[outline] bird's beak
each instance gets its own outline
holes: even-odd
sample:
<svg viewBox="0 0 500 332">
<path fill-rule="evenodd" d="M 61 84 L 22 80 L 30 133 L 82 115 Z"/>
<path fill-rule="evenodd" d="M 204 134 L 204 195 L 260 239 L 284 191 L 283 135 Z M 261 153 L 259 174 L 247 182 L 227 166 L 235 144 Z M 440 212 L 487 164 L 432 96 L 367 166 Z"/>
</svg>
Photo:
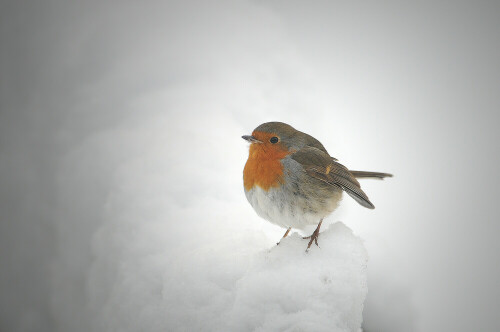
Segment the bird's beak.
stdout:
<svg viewBox="0 0 500 332">
<path fill-rule="evenodd" d="M 251 143 L 263 143 L 263 142 L 257 139 L 253 136 L 249 135 L 245 135 L 241 137 Z"/>
</svg>

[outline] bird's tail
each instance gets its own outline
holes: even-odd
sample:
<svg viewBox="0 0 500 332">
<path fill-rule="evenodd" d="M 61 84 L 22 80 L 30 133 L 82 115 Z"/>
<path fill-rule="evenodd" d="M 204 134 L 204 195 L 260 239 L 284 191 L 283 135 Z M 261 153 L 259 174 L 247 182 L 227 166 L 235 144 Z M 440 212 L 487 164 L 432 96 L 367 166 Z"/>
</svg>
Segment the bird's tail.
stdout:
<svg viewBox="0 0 500 332">
<path fill-rule="evenodd" d="M 376 172 L 364 171 L 356 171 L 350 170 L 350 173 L 356 178 L 371 178 L 382 179 L 386 177 L 391 177 L 394 175 L 387 173 Z"/>
</svg>

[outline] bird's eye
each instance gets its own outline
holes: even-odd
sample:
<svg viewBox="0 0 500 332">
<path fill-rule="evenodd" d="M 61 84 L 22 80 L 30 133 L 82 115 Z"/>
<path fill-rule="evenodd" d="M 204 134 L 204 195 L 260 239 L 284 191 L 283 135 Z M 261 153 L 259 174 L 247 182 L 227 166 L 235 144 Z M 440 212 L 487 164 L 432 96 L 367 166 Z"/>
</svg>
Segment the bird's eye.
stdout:
<svg viewBox="0 0 500 332">
<path fill-rule="evenodd" d="M 277 143 L 279 141 L 278 137 L 272 137 L 271 139 L 270 137 L 270 142 L 273 144 Z"/>
</svg>

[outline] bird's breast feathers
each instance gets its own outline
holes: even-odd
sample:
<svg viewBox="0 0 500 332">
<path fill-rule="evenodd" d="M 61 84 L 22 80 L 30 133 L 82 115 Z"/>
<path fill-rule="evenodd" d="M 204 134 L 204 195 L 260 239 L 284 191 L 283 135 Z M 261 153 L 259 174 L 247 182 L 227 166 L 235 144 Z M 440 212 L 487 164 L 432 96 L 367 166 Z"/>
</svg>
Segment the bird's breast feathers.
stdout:
<svg viewBox="0 0 500 332">
<path fill-rule="evenodd" d="M 283 183 L 284 167 L 281 160 L 291 153 L 287 150 L 281 149 L 270 148 L 262 144 L 251 144 L 248 159 L 244 168 L 244 186 L 247 191 L 256 186 L 261 188 L 266 191 L 273 187 L 277 187 Z"/>
<path fill-rule="evenodd" d="M 337 206 L 343 192 L 339 189 L 328 192 L 328 198 L 318 199 L 313 192 L 307 192 L 307 188 L 303 188 L 296 182 L 290 182 L 290 176 L 286 174 L 283 176 L 285 183 L 275 187 L 270 187 L 267 191 L 259 186 L 255 186 L 245 191 L 247 199 L 259 216 L 281 227 L 291 227 L 301 229 L 308 225 L 315 224 L 321 219 L 333 211 Z"/>
</svg>

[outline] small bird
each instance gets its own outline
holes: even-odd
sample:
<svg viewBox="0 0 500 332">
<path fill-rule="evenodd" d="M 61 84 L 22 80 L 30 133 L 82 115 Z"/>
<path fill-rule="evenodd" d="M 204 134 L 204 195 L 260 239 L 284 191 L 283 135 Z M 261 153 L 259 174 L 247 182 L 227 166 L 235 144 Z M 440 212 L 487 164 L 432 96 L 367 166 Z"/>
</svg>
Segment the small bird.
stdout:
<svg viewBox="0 0 500 332">
<path fill-rule="evenodd" d="M 310 239 L 306 251 L 310 248 L 313 242 L 318 246 L 318 237 L 323 219 L 336 209 L 344 191 L 364 207 L 374 210 L 374 206 L 361 188 L 356 178 L 376 178 L 380 179 L 393 176 L 387 173 L 359 171 L 350 170 L 338 162 L 336 158 L 331 157 L 321 143 L 313 137 L 297 130 L 287 124 L 280 122 L 268 122 L 260 125 L 250 134 L 241 137 L 251 143 L 249 149 L 249 156 L 243 171 L 244 189 L 248 200 L 259 216 L 275 224 L 287 229 L 282 239 L 286 237 L 292 228 L 301 229 L 308 225 L 317 224 L 315 231 L 309 236 L 303 239 Z"/>
</svg>

